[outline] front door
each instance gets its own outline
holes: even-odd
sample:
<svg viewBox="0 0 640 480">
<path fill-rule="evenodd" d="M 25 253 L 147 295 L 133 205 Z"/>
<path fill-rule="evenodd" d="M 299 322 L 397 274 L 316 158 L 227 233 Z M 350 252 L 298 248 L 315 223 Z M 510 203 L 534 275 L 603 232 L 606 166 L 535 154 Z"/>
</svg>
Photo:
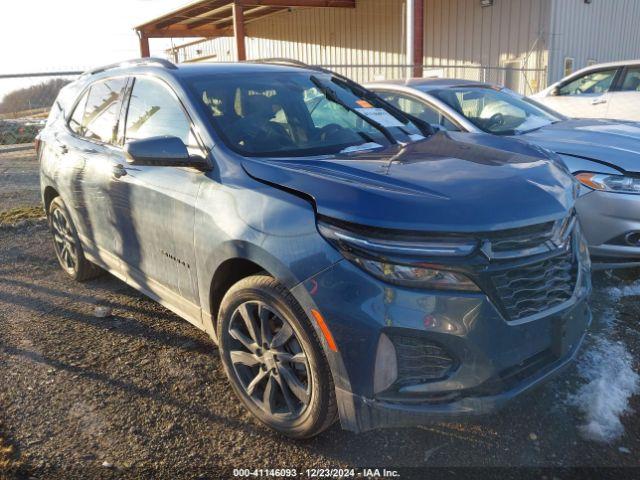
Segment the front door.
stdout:
<svg viewBox="0 0 640 480">
<path fill-rule="evenodd" d="M 203 173 L 193 168 L 156 166 L 133 166 L 122 161 L 120 177 L 112 182 L 110 197 L 117 201 L 116 210 L 116 229 L 123 233 L 120 255 L 123 261 L 126 276 L 129 280 L 160 300 L 166 300 L 188 318 L 199 317 L 199 303 L 193 238 L 196 198 L 201 182 L 207 180 Z M 148 76 L 134 79 L 129 102 L 124 131 L 124 141 L 167 135 L 181 138 L 191 151 L 200 149 L 194 135 L 189 118 L 171 89 L 160 80 Z"/>
<path fill-rule="evenodd" d="M 569 117 L 578 118 L 606 118 L 609 107 L 609 95 L 610 89 L 616 77 L 617 68 L 586 73 L 560 86 L 555 96 L 550 96 L 545 99 L 545 103 L 550 107 Z"/>
</svg>

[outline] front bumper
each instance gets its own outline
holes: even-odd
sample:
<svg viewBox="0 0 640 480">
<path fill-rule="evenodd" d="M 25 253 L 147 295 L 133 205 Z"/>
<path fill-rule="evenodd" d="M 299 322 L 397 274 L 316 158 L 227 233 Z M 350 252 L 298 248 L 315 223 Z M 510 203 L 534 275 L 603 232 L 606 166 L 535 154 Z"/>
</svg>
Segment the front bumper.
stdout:
<svg viewBox="0 0 640 480">
<path fill-rule="evenodd" d="M 456 418 L 487 413 L 499 408 L 514 397 L 553 375 L 569 362 L 577 352 L 591 317 L 586 301 L 591 287 L 588 266 L 582 265 L 574 296 L 560 310 L 556 309 L 551 313 L 508 322 L 489 298 L 484 293 L 436 292 L 397 287 L 377 280 L 347 261 L 343 260 L 294 288 L 293 293 L 307 311 L 315 308 L 321 312 L 338 346 L 338 353 L 326 349 L 334 380 L 342 427 L 352 431 L 363 431 L 375 428 L 418 425 L 448 418 Z M 375 393 L 373 382 L 378 342 L 382 333 L 389 336 L 400 335 L 436 343 L 446 349 L 456 360 L 456 365 L 445 377 Z"/>
<path fill-rule="evenodd" d="M 594 268 L 602 267 L 611 268 L 621 267 L 640 266 L 640 245 L 636 246 L 630 245 L 623 239 L 628 232 L 640 232 L 640 195 L 626 194 L 596 191 L 592 191 L 579 197 L 576 203 L 576 210 L 579 216 L 582 230 L 587 240 L 592 259 L 594 263 Z"/>
</svg>

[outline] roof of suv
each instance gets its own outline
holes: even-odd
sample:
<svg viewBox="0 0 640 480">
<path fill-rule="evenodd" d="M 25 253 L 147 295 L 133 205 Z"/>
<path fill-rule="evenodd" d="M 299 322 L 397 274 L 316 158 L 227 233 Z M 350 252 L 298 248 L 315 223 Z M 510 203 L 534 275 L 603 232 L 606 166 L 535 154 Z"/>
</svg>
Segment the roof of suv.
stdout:
<svg viewBox="0 0 640 480">
<path fill-rule="evenodd" d="M 217 63 L 191 63 L 175 64 L 163 59 L 152 59 L 138 59 L 97 68 L 86 73 L 86 75 L 90 75 L 102 73 L 118 73 L 122 71 L 132 72 L 143 69 L 147 70 L 152 69 L 162 71 L 171 75 L 180 77 L 195 76 L 209 73 L 214 74 L 239 73 L 257 73 L 268 72 L 272 73 L 281 72 L 298 72 L 306 68 L 302 65 L 290 65 L 281 63 L 241 62 Z M 308 70 L 313 71 L 312 66 Z"/>
</svg>

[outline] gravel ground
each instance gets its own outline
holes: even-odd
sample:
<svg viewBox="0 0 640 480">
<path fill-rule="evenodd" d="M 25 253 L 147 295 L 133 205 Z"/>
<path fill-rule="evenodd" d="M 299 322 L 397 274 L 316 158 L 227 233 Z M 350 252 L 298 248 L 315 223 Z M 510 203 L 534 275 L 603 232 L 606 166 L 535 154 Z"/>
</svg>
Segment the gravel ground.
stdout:
<svg viewBox="0 0 640 480">
<path fill-rule="evenodd" d="M 540 388 L 519 399 L 499 414 L 466 424 L 440 423 L 413 429 L 375 431 L 357 435 L 341 431 L 338 424 L 317 439 L 295 443 L 270 432 L 250 418 L 228 387 L 216 350 L 206 335 L 110 275 L 82 284 L 74 283 L 58 268 L 44 221 L 36 221 L 16 227 L 0 227 L 0 475 L 28 478 L 79 477 L 231 478 L 229 468 L 322 467 L 414 467 L 501 466 L 563 467 L 572 466 L 640 466 L 640 430 L 637 416 L 621 413 L 629 396 L 631 410 L 640 408 L 639 396 L 632 396 L 640 351 L 638 271 L 623 276 L 602 273 L 595 277 L 594 324 L 576 365 Z M 32 178 L 27 172 L 35 166 L 34 160 L 20 156 L 10 165 L 0 158 L 0 166 L 11 181 Z M 32 198 L 32 179 L 24 182 L 25 192 L 15 195 L 17 206 Z M 95 317 L 95 306 L 111 306 L 114 315 L 106 318 Z M 7 176 L 0 177 L 0 191 L 5 192 Z"/>
<path fill-rule="evenodd" d="M 38 165 L 34 158 L 35 152 L 32 149 L 13 152 L 4 152 L 0 149 L 0 211 L 7 210 L 16 207 L 38 203 L 40 201 L 38 169 Z"/>
</svg>

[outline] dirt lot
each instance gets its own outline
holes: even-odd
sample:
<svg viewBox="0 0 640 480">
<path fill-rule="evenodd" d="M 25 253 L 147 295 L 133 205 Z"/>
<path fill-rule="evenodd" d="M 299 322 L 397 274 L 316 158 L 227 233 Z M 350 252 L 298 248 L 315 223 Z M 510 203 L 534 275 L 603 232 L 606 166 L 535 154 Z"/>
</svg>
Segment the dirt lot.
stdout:
<svg viewBox="0 0 640 480">
<path fill-rule="evenodd" d="M 245 413 L 229 388 L 215 348 L 206 335 L 109 275 L 82 285 L 71 281 L 57 266 L 44 221 L 34 220 L 14 226 L 0 226 L 0 475 L 28 478 L 83 477 L 230 478 L 229 468 L 322 467 L 385 467 L 528 466 L 540 467 L 603 466 L 640 466 L 640 424 L 631 411 L 640 409 L 637 374 L 640 343 L 639 271 L 620 276 L 604 273 L 595 276 L 596 289 L 592 303 L 595 323 L 576 364 L 536 391 L 516 401 L 498 415 L 467 424 L 442 423 L 420 428 L 370 432 L 358 435 L 341 431 L 337 425 L 317 439 L 295 443 L 265 430 Z M 0 156 L 0 211 L 37 202 L 36 164 L 30 155 Z M 106 319 L 94 316 L 96 305 L 111 305 L 114 314 Z"/>
</svg>

